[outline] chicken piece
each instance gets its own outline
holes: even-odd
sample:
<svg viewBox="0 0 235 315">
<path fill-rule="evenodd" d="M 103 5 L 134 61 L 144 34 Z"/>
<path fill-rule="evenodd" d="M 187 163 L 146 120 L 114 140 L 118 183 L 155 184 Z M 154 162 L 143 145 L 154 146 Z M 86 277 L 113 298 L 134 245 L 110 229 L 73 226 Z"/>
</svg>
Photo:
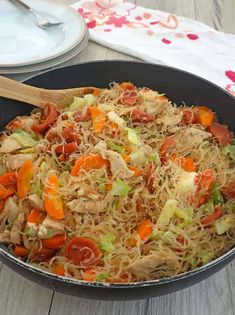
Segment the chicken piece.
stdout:
<svg viewBox="0 0 235 315">
<path fill-rule="evenodd" d="M 16 196 L 12 196 L 7 199 L 4 206 L 8 213 L 8 222 L 11 226 L 14 223 L 18 216 L 19 212 L 19 208 L 17 204 L 17 198 Z"/>
<path fill-rule="evenodd" d="M 67 203 L 67 205 L 70 209 L 72 211 L 79 213 L 84 213 L 88 212 L 92 214 L 97 214 L 102 212 L 106 212 L 108 203 L 107 199 L 97 200 L 89 200 L 87 201 L 75 199 Z"/>
<path fill-rule="evenodd" d="M 7 217 L 8 217 L 10 210 L 9 205 L 8 207 L 8 203 L 7 200 L 3 208 L 0 213 L 0 222 L 1 222 Z"/>
<path fill-rule="evenodd" d="M 6 158 L 6 166 L 11 169 L 14 170 L 20 168 L 26 160 L 33 160 L 35 159 L 37 155 L 33 153 L 34 154 L 22 154 L 8 155 Z"/>
<path fill-rule="evenodd" d="M 13 132 L 17 129 L 22 129 L 26 131 L 27 132 L 31 133 L 32 131 L 31 127 L 33 126 L 31 125 L 37 124 L 39 120 L 39 116 L 34 114 L 30 116 L 20 116 L 13 120 L 6 126 L 6 130 Z"/>
<path fill-rule="evenodd" d="M 154 115 L 160 114 L 168 103 L 168 99 L 165 97 L 160 95 L 156 92 L 151 90 L 145 91 L 147 90 L 140 90 L 140 95 L 142 95 L 144 102 L 142 105 L 141 109 L 145 111 L 149 114 Z"/>
<path fill-rule="evenodd" d="M 15 221 L 11 230 L 10 237 L 10 239 L 11 243 L 20 245 L 19 244 L 21 243 L 22 236 L 21 234 L 23 226 L 25 219 L 25 215 L 24 213 L 20 213 Z"/>
<path fill-rule="evenodd" d="M 132 264 L 129 268 L 130 271 L 139 278 L 144 279 L 148 278 L 151 274 L 153 272 L 158 269 L 159 266 L 162 271 L 162 269 L 166 269 L 173 272 L 175 271 L 176 272 L 179 267 L 179 262 L 176 256 L 172 254 L 171 250 L 161 251 L 158 252 L 156 251 L 144 257 Z"/>
<path fill-rule="evenodd" d="M 10 153 L 17 150 L 21 149 L 22 147 L 17 141 L 9 136 L 10 137 L 6 137 L 3 141 L 0 148 L 0 153 Z"/>
<path fill-rule="evenodd" d="M 121 155 L 119 153 L 109 150 L 108 149 L 105 153 L 106 159 L 108 159 L 110 163 L 110 167 L 112 174 L 114 178 L 116 177 L 123 178 L 123 179 L 132 177 L 134 174 L 134 172 L 129 170 L 126 163 L 123 159 Z"/>
<path fill-rule="evenodd" d="M 56 220 L 53 219 L 48 216 L 45 216 L 47 217 L 43 220 L 42 224 L 39 225 L 38 234 L 39 237 L 43 239 L 44 238 L 48 238 L 48 233 L 49 231 L 53 231 L 53 235 L 60 234 L 64 232 L 64 223 L 60 221 Z"/>
<path fill-rule="evenodd" d="M 31 206 L 40 210 L 44 210 L 44 205 L 42 199 L 36 194 L 32 194 L 28 196 L 28 200 L 29 200 Z"/>
<path fill-rule="evenodd" d="M 212 136 L 210 133 L 200 129 L 196 127 L 188 127 L 190 128 L 185 128 L 180 130 L 178 134 L 176 136 L 176 148 L 180 150 L 182 148 L 180 147 L 185 147 L 186 144 L 189 144 L 191 148 L 195 148 L 199 146 L 204 140 L 208 139 Z"/>
<path fill-rule="evenodd" d="M 102 158 L 106 159 L 106 155 L 105 153 L 107 150 L 107 143 L 106 145 L 105 141 L 102 140 L 98 142 L 94 148 L 101 156 Z"/>
<path fill-rule="evenodd" d="M 9 244 L 10 242 L 10 236 L 11 232 L 7 230 L 5 230 L 1 233 L 0 234 L 0 243 Z"/>
<path fill-rule="evenodd" d="M 167 106 L 162 114 L 162 116 L 157 119 L 157 124 L 159 124 L 163 126 L 163 127 L 167 129 L 170 128 L 170 129 L 174 127 L 175 126 L 179 125 L 181 121 L 183 116 L 182 112 L 178 111 L 173 107 L 170 105 L 171 106 Z"/>
</svg>

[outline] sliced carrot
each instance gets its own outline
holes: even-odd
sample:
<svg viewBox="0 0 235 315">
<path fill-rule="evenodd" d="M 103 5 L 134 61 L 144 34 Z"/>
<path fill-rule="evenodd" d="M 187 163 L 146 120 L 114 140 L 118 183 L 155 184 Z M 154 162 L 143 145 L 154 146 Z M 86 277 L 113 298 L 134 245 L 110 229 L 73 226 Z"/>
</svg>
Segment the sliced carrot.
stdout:
<svg viewBox="0 0 235 315">
<path fill-rule="evenodd" d="M 87 269 L 83 272 L 82 276 L 84 281 L 94 282 L 96 278 L 97 272 L 93 269 Z"/>
<path fill-rule="evenodd" d="M 27 222 L 32 223 L 36 223 L 34 224 L 41 223 L 45 217 L 45 214 L 39 210 L 35 208 L 33 208 L 30 212 L 27 218 Z"/>
<path fill-rule="evenodd" d="M 92 118 L 93 124 L 93 128 L 94 132 L 98 133 L 105 127 L 105 123 L 106 121 L 105 117 L 98 107 L 92 106 L 88 108 L 90 109 L 89 110 Z"/>
<path fill-rule="evenodd" d="M 59 188 L 59 181 L 57 176 L 56 175 L 52 175 L 47 178 L 47 185 L 45 186 L 43 191 L 44 195 L 44 202 L 45 208 L 48 214 L 52 217 L 59 220 L 64 218 L 64 213 L 61 196 L 60 195 L 58 190 Z"/>
<path fill-rule="evenodd" d="M 134 238 L 128 238 L 126 242 L 126 245 L 129 247 L 135 247 L 137 243 L 137 240 Z"/>
<path fill-rule="evenodd" d="M 54 265 L 52 268 L 52 272 L 56 274 L 57 275 L 61 276 L 65 276 L 65 270 L 63 266 L 58 265 Z"/>
<path fill-rule="evenodd" d="M 25 198 L 30 189 L 30 182 L 33 176 L 33 161 L 31 160 L 26 160 L 21 167 L 18 173 L 17 180 L 17 189 L 20 200 L 21 199 Z"/>
<path fill-rule="evenodd" d="M 8 198 L 14 194 L 15 192 L 15 190 L 10 188 L 9 189 L 3 188 L 5 187 L 0 187 L 0 200 L 3 200 Z"/>
<path fill-rule="evenodd" d="M 15 246 L 14 251 L 15 255 L 19 257 L 26 257 L 28 255 L 29 251 L 29 250 L 24 247 L 20 246 Z"/>
<path fill-rule="evenodd" d="M 214 112 L 210 109 L 208 107 L 202 106 L 196 106 L 198 107 L 194 107 L 195 118 L 195 122 L 201 124 L 201 125 L 206 127 L 210 126 L 214 122 L 215 116 Z"/>
<path fill-rule="evenodd" d="M 63 243 L 64 245 L 66 239 L 65 234 L 60 234 L 53 236 L 54 237 L 48 239 L 44 239 L 42 240 L 42 244 L 44 248 L 54 249 L 58 249 L 63 246 Z"/>
<path fill-rule="evenodd" d="M 132 160 L 131 159 L 130 155 L 126 154 L 127 153 L 122 153 L 121 155 L 123 159 L 126 163 L 128 163 Z"/>
<path fill-rule="evenodd" d="M 146 241 L 150 238 L 153 230 L 153 224 L 149 219 L 148 221 L 147 219 L 143 221 L 140 225 L 137 230 L 137 232 L 141 240 Z"/>
<path fill-rule="evenodd" d="M 81 169 L 87 170 L 94 169 L 99 169 L 103 167 L 104 166 L 109 166 L 109 164 L 108 160 L 104 159 L 99 155 L 95 154 L 97 155 L 87 155 L 79 157 L 76 161 L 74 166 L 71 171 L 71 175 L 76 176 L 77 176 Z"/>
<path fill-rule="evenodd" d="M 133 148 L 129 146 L 124 146 L 124 150 L 128 153 L 131 153 L 133 150 Z"/>
<path fill-rule="evenodd" d="M 14 172 L 9 172 L 7 173 L 6 173 L 0 176 L 0 185 L 2 185 L 6 188 L 15 188 L 17 179 L 16 177 L 16 173 Z"/>
<path fill-rule="evenodd" d="M 94 88 L 93 90 L 93 94 L 92 92 L 93 96 L 99 96 L 100 95 L 100 91 L 102 91 L 98 88 Z"/>
<path fill-rule="evenodd" d="M 211 214 L 201 219 L 201 224 L 204 225 L 210 225 L 212 224 L 218 219 L 222 216 L 222 211 L 221 207 L 218 206 L 215 210 L 214 213 Z"/>
<path fill-rule="evenodd" d="M 134 176 L 137 176 L 135 177 L 140 176 L 143 174 L 143 170 L 134 166 L 130 165 L 129 168 L 130 170 L 134 172 Z"/>
<path fill-rule="evenodd" d="M 111 183 L 107 183 L 105 186 L 108 191 L 111 191 L 113 186 L 113 184 Z"/>
<path fill-rule="evenodd" d="M 120 129 L 119 130 L 119 126 L 115 123 L 113 122 L 109 122 L 109 125 L 113 133 L 118 133 Z"/>
<path fill-rule="evenodd" d="M 174 161 L 177 164 L 183 169 L 186 171 L 191 172 L 195 172 L 196 170 L 196 166 L 192 158 L 188 157 L 177 156 L 176 154 L 172 154 L 170 157 L 170 159 Z"/>
</svg>

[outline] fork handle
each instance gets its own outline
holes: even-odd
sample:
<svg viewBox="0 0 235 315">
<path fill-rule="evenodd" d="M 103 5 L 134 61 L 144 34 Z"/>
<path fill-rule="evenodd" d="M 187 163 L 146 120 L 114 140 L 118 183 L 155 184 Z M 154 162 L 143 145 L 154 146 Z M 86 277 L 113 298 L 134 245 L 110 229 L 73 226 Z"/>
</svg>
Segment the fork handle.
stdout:
<svg viewBox="0 0 235 315">
<path fill-rule="evenodd" d="M 30 6 L 29 6 L 24 2 L 21 0 L 11 0 L 17 4 L 21 5 L 21 6 L 27 10 L 32 10 Z"/>
</svg>

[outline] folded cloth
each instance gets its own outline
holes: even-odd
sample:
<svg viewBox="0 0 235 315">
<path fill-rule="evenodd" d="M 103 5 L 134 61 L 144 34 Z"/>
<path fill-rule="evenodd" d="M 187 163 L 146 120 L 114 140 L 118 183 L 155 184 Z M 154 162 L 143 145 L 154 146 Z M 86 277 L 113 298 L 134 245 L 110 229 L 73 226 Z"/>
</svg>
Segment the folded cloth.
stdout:
<svg viewBox="0 0 235 315">
<path fill-rule="evenodd" d="M 84 18 L 90 31 L 90 39 L 100 44 L 149 62 L 168 65 L 191 72 L 209 80 L 220 86 L 235 95 L 235 35 L 219 32 L 204 24 L 191 19 L 156 10 L 148 9 L 123 0 L 82 0 L 72 5 Z"/>
</svg>

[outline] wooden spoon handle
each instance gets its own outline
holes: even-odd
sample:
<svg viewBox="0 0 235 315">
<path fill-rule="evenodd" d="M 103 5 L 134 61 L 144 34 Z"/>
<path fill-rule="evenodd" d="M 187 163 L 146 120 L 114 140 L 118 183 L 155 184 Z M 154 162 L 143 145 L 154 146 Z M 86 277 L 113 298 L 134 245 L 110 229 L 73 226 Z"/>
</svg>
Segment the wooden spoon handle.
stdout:
<svg viewBox="0 0 235 315">
<path fill-rule="evenodd" d="M 0 76 L 0 96 L 16 100 L 30 104 L 34 105 L 38 107 L 43 108 L 45 104 L 45 100 L 42 99 L 42 96 L 45 92 L 45 90 L 27 85 L 10 79 L 2 76 Z"/>
<path fill-rule="evenodd" d="M 0 96 L 7 98 L 16 100 L 36 106 L 42 108 L 49 102 L 53 103 L 60 108 L 62 108 L 70 104 L 73 100 L 73 96 L 81 96 L 85 94 L 91 93 L 94 91 L 95 87 L 82 87 L 66 89 L 58 90 L 49 90 L 35 87 L 18 82 L 2 76 L 0 76 Z"/>
</svg>

